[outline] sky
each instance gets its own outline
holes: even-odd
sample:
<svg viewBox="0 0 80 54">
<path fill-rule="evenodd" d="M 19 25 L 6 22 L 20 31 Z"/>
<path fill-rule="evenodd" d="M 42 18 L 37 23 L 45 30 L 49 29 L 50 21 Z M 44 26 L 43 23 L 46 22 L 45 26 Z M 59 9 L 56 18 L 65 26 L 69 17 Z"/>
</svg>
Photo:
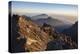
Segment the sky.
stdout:
<svg viewBox="0 0 80 54">
<path fill-rule="evenodd" d="M 56 16 L 56 18 L 63 20 L 64 19 L 65 20 L 71 21 L 72 23 L 74 23 L 74 21 L 76 21 L 77 20 L 77 15 L 79 14 L 77 13 L 78 12 L 78 6 L 77 5 L 70 5 L 71 4 L 33 3 L 33 2 L 19 2 L 19 1 L 12 1 L 12 13 L 14 13 L 14 14 L 21 14 L 21 15 L 37 15 L 38 14 L 44 13 L 50 15 L 50 16 L 53 16 L 53 17 Z M 65 16 L 65 19 L 64 18 L 59 18 L 59 17 L 57 17 L 57 16 L 60 16 L 61 17 L 61 16 Z M 58 15 L 56 16 L 56 15 Z"/>
</svg>

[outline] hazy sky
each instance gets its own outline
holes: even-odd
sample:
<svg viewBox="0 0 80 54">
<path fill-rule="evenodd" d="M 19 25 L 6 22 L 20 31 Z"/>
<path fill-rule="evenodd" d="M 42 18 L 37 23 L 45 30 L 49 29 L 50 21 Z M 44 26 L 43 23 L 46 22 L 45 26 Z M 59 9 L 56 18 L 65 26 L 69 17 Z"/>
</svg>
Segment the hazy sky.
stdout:
<svg viewBox="0 0 80 54">
<path fill-rule="evenodd" d="M 66 18 L 67 20 L 71 19 L 73 21 L 74 20 L 75 22 L 75 20 L 77 17 L 76 18 L 78 10 L 78 6 L 76 5 L 71 5 L 57 4 L 51 4 L 43 3 L 39 3 L 25 2 L 14 2 L 16 1 L 12 2 L 12 13 L 23 14 L 27 15 L 25 14 L 30 13 L 34 13 L 32 14 L 40 13 L 44 13 L 54 16 L 54 15 L 58 15 L 61 16 L 59 15 L 63 16 L 61 15 L 66 16 L 71 18 Z"/>
</svg>

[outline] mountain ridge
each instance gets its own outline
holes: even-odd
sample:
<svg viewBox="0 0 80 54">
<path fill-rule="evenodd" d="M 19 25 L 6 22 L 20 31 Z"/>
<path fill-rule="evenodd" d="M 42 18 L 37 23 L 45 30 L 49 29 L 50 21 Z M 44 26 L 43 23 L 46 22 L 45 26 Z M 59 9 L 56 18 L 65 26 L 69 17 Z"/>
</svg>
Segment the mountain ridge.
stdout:
<svg viewBox="0 0 80 54">
<path fill-rule="evenodd" d="M 35 22 L 36 23 L 40 25 L 43 25 L 41 24 L 45 23 L 49 24 L 54 27 L 60 32 L 65 29 L 71 26 L 71 24 L 64 23 L 63 21 L 56 19 L 52 18 L 52 17 L 47 15 L 47 17 L 45 19 L 44 17 L 42 18 L 35 17 L 38 18 L 34 20 Z M 45 15 L 47 14 L 43 14 L 41 15 Z M 41 16 L 40 14 L 39 16 Z M 37 14 L 37 16 L 38 16 L 38 15 Z M 61 28 L 62 28 L 62 29 L 61 30 Z"/>
</svg>

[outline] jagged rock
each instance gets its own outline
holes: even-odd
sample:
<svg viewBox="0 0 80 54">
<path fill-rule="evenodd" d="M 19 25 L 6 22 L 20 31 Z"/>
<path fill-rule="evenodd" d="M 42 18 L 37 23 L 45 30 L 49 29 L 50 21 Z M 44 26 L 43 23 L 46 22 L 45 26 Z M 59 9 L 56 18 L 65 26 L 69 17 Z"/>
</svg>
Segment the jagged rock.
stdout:
<svg viewBox="0 0 80 54">
<path fill-rule="evenodd" d="M 30 51 L 41 51 L 45 50 L 47 46 L 48 40 L 49 39 L 47 34 L 39 28 L 37 24 L 36 24 L 30 20 L 25 20 L 27 19 L 23 16 L 20 16 L 18 21 L 19 31 L 18 33 L 20 34 L 20 37 L 25 38 L 26 38 L 25 49 L 26 51 L 28 49 Z"/>
</svg>

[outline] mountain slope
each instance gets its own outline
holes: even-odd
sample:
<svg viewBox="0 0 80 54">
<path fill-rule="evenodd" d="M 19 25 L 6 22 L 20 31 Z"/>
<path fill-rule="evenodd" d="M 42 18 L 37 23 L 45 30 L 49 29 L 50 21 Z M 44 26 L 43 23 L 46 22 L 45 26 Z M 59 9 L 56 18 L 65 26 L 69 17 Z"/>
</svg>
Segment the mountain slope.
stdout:
<svg viewBox="0 0 80 54">
<path fill-rule="evenodd" d="M 54 50 L 59 49 L 57 50 L 62 49 L 70 49 L 77 48 L 77 44 L 71 39 L 71 37 L 64 35 L 60 33 L 58 33 L 55 31 L 55 27 L 53 31 L 52 29 L 52 26 L 48 24 L 44 24 L 40 27 L 39 28 L 38 24 L 34 23 L 33 20 L 27 20 L 27 18 L 21 16 L 19 19 L 18 23 L 20 30 L 19 28 L 19 33 L 21 36 L 22 37 L 26 38 L 25 49 L 25 50 L 28 49 L 30 51 L 38 51 L 51 50 L 51 49 Z M 53 47 L 54 45 L 55 47 L 56 48 Z M 51 48 L 49 47 L 52 46 Z"/>
</svg>

